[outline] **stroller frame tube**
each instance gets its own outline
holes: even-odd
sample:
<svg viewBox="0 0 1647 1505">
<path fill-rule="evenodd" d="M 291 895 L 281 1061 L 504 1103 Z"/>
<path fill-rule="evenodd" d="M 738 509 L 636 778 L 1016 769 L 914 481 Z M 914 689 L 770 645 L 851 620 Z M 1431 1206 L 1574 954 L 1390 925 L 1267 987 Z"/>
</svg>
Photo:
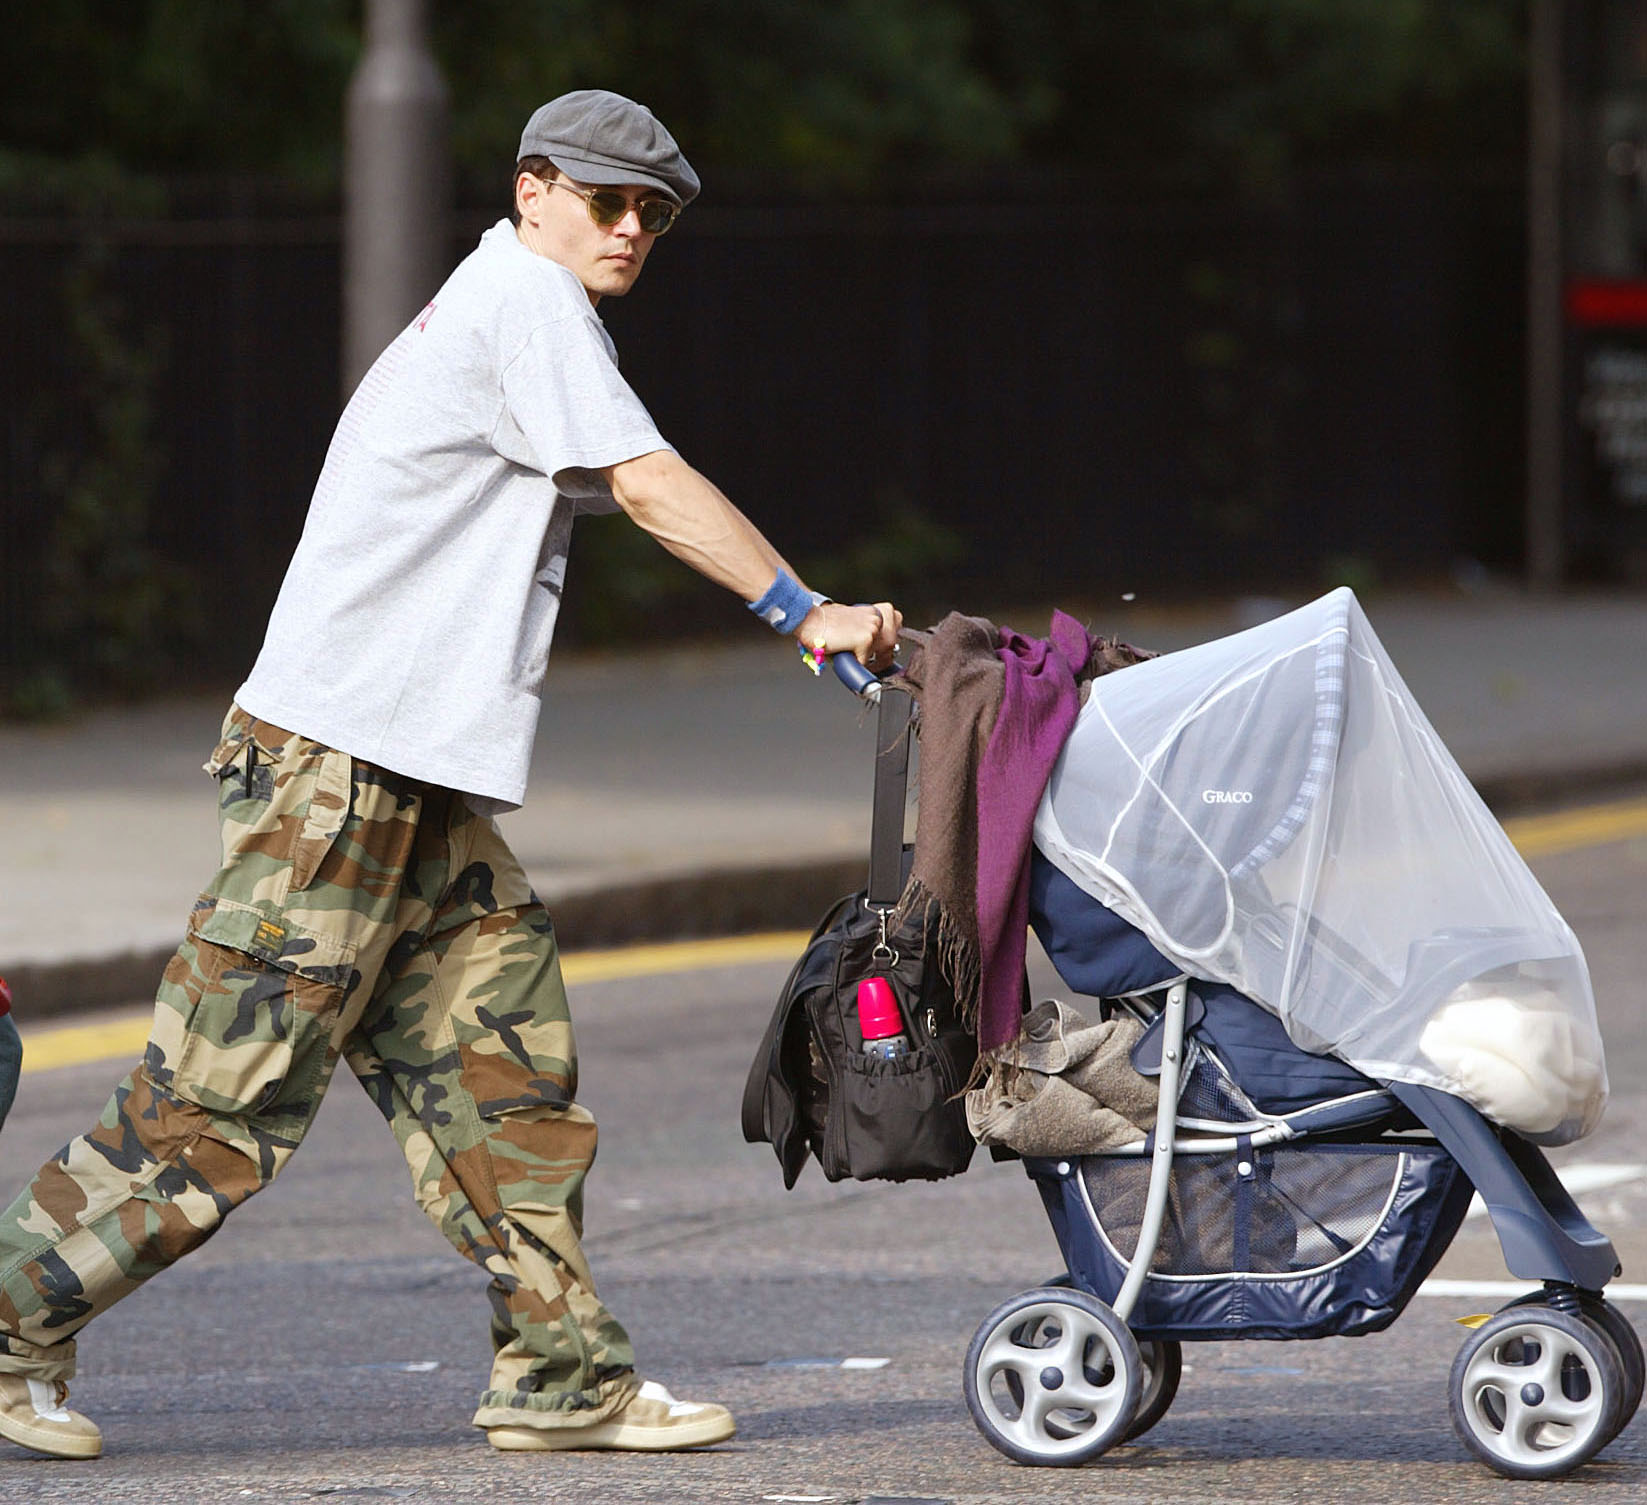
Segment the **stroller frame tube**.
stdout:
<svg viewBox="0 0 1647 1505">
<path fill-rule="evenodd" d="M 1500 1134 L 1463 1100 L 1431 1088 L 1390 1081 L 1385 1091 L 1421 1122 L 1461 1166 L 1486 1203 L 1511 1273 L 1521 1278 L 1567 1285 L 1596 1293 L 1619 1272 L 1614 1246 L 1585 1220 L 1537 1148 L 1512 1133 Z M 1178 1094 L 1184 1059 L 1188 978 L 1180 978 L 1168 989 L 1162 1015 L 1159 1098 L 1155 1130 L 1140 1144 L 1124 1146 L 1109 1154 L 1151 1156 L 1151 1170 L 1137 1244 L 1112 1309 L 1126 1323 L 1139 1301 L 1165 1224 L 1174 1154 L 1234 1150 L 1240 1140 L 1195 1136 L 1178 1146 Z M 1275 1143 L 1300 1136 L 1302 1126 L 1284 1119 L 1246 1137 L 1246 1144 Z M 1323 1128 L 1338 1126 L 1323 1115 Z"/>
<path fill-rule="evenodd" d="M 1162 1024 L 1162 1048 L 1157 1117 L 1153 1136 L 1153 1155 L 1146 1202 L 1134 1255 L 1121 1288 L 1111 1307 L 1124 1323 L 1137 1303 L 1154 1258 L 1165 1219 L 1175 1145 L 1180 1073 L 1182 1069 L 1188 979 L 1180 978 L 1168 991 Z"/>
</svg>

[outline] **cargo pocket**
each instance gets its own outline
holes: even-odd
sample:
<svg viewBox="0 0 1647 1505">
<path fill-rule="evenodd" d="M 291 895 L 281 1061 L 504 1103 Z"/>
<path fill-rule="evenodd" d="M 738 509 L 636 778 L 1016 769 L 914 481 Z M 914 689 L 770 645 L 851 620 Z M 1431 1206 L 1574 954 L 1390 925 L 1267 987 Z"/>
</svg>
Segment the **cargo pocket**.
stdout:
<svg viewBox="0 0 1647 1505">
<path fill-rule="evenodd" d="M 254 884 L 257 900 L 281 904 L 287 894 L 304 892 L 314 882 L 348 821 L 353 797 L 353 761 L 347 753 L 318 744 L 266 722 L 256 721 L 234 706 L 225 721 L 219 743 L 202 768 L 219 782 L 219 813 L 224 865 L 245 869 L 238 882 Z"/>
<path fill-rule="evenodd" d="M 328 748 L 321 753 L 313 772 L 302 828 L 293 851 L 290 892 L 301 892 L 309 887 L 343 829 L 350 811 L 352 788 L 352 760 L 347 753 Z"/>
<path fill-rule="evenodd" d="M 203 894 L 191 915 L 187 936 L 163 977 L 144 1069 L 160 1089 L 211 1112 L 232 1115 L 305 1115 L 332 1047 L 338 1015 L 353 977 L 354 945 L 234 901 Z"/>
<path fill-rule="evenodd" d="M 255 823 L 258 807 L 267 807 L 273 802 L 275 754 L 256 743 L 243 716 L 232 709 L 217 745 L 202 768 L 218 782 L 220 812 L 241 824 Z"/>
</svg>

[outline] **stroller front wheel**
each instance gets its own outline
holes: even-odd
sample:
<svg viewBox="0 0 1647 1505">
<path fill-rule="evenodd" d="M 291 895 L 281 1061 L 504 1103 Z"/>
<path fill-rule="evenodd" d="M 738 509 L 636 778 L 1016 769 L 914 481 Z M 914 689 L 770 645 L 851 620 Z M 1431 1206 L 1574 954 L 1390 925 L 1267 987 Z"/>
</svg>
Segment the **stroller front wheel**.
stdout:
<svg viewBox="0 0 1647 1505">
<path fill-rule="evenodd" d="M 1501 1311 L 1473 1333 L 1456 1356 L 1449 1379 L 1449 1405 L 1455 1430 L 1467 1448 L 1496 1472 L 1511 1478 L 1536 1479 L 1564 1476 L 1589 1458 L 1613 1436 L 1628 1380 L 1615 1342 L 1599 1325 L 1545 1306 L 1520 1306 Z"/>
<path fill-rule="evenodd" d="M 1640 1340 L 1629 1320 L 1602 1296 L 1579 1293 L 1580 1311 L 1584 1319 L 1604 1331 L 1617 1348 L 1623 1369 L 1624 1381 L 1619 1408 L 1603 1446 L 1617 1436 L 1632 1419 L 1640 1405 L 1647 1376 L 1647 1368 Z M 1547 1304 L 1547 1292 L 1536 1290 L 1509 1303 L 1501 1311 Z"/>
<path fill-rule="evenodd" d="M 1631 1421 L 1640 1405 L 1647 1380 L 1647 1365 L 1640 1340 L 1633 1327 L 1617 1308 L 1601 1299 L 1583 1303 L 1584 1317 L 1603 1330 L 1613 1341 L 1622 1361 L 1625 1380 L 1619 1411 L 1607 1440 L 1611 1441 Z"/>
<path fill-rule="evenodd" d="M 968 1406 L 979 1429 L 993 1446 L 1019 1463 L 1072 1467 L 1098 1456 L 1122 1440 L 1133 1422 L 1143 1389 L 1144 1373 L 1138 1346 L 1126 1324 L 1103 1301 L 1075 1288 L 1037 1288 L 1018 1294 L 996 1308 L 977 1329 L 966 1356 L 963 1381 Z"/>
</svg>

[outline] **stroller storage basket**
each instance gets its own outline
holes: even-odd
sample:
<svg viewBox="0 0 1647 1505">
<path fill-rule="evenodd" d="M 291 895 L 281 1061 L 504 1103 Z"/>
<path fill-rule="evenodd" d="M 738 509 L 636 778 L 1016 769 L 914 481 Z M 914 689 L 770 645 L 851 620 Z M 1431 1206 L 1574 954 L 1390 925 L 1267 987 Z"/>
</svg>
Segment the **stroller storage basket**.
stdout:
<svg viewBox="0 0 1647 1505">
<path fill-rule="evenodd" d="M 1230 1337 L 1301 1338 L 1374 1332 L 1392 1322 L 1448 1245 L 1464 1215 L 1473 1188 L 1454 1160 L 1436 1144 L 1423 1142 L 1304 1142 L 1175 1156 L 1162 1238 L 1130 1323 L 1139 1336 L 1182 1340 Z M 1029 1162 L 1075 1283 L 1107 1302 L 1115 1301 L 1136 1249 L 1150 1173 L 1148 1156 L 1097 1155 L 1071 1161 Z"/>
</svg>

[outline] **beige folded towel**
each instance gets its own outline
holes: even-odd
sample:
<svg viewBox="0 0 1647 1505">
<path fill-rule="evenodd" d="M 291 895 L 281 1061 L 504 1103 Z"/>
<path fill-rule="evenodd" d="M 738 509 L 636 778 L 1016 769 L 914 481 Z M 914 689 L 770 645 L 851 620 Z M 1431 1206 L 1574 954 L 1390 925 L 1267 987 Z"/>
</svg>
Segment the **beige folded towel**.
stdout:
<svg viewBox="0 0 1647 1505">
<path fill-rule="evenodd" d="M 1025 1017 L 1020 1037 L 1010 1049 L 1010 1062 L 996 1061 L 984 1083 L 966 1094 L 968 1126 L 981 1145 L 999 1144 L 1025 1155 L 1079 1155 L 1135 1142 L 1154 1124 L 1158 1099 L 1157 1084 L 1132 1068 L 1130 1053 L 1144 1029 L 1127 1014 L 1092 1025 L 1065 1002 L 1053 999 L 1036 1004 Z"/>
</svg>

